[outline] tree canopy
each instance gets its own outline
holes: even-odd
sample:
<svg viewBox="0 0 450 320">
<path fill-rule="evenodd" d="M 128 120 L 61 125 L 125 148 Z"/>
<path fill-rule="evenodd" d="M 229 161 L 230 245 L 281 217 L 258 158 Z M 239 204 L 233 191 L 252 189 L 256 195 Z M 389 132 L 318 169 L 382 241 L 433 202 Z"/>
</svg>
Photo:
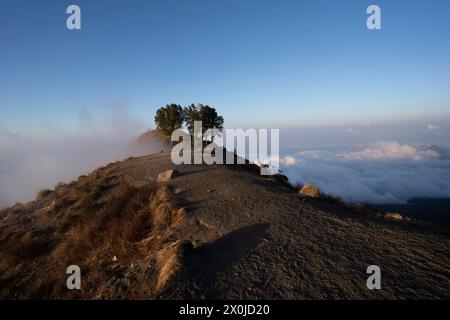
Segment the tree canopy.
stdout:
<svg viewBox="0 0 450 320">
<path fill-rule="evenodd" d="M 209 129 L 214 129 L 223 130 L 223 125 L 224 121 L 223 117 L 218 115 L 218 114 L 214 108 L 207 105 L 199 104 L 196 106 L 193 104 L 184 108 L 183 111 L 187 129 L 192 133 L 194 124 L 194 121 L 202 121 L 202 133 Z"/>
<path fill-rule="evenodd" d="M 167 135 L 171 135 L 174 130 L 181 128 L 183 124 L 184 118 L 183 110 L 181 106 L 176 104 L 165 105 L 167 107 L 162 107 L 157 110 L 155 117 L 155 121 L 158 130 Z"/>
<path fill-rule="evenodd" d="M 217 129 L 221 131 L 223 130 L 223 126 L 224 120 L 222 116 L 218 115 L 216 109 L 207 105 L 199 104 L 198 105 L 192 104 L 183 108 L 179 105 L 175 104 L 171 104 L 158 109 L 155 116 L 155 121 L 158 130 L 167 135 L 171 135 L 173 131 L 182 127 L 184 122 L 191 135 L 193 133 L 194 125 L 194 121 L 202 121 L 202 133 L 209 129 Z"/>
</svg>

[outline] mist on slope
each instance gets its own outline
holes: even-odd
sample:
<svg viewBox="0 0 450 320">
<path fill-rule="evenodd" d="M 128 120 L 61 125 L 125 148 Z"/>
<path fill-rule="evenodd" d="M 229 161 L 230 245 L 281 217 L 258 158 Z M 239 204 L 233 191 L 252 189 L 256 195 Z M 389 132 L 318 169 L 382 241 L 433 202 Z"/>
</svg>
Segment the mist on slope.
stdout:
<svg viewBox="0 0 450 320">
<path fill-rule="evenodd" d="M 161 151 L 164 147 L 163 143 L 156 142 L 149 146 L 144 147 L 131 143 L 146 130 L 146 125 L 143 121 L 132 116 L 126 107 L 116 107 L 110 109 L 107 115 L 102 119 L 95 119 L 91 113 L 86 108 L 82 108 L 79 117 L 79 128 L 72 133 L 65 130 L 55 130 L 51 133 L 39 134 L 28 132 L 15 132 L 0 128 L 0 208 L 19 202 L 29 201 L 35 198 L 37 192 L 44 188 L 53 188 L 58 182 L 69 182 L 80 176 L 108 163 L 124 159 L 130 156 L 137 156 Z"/>
</svg>

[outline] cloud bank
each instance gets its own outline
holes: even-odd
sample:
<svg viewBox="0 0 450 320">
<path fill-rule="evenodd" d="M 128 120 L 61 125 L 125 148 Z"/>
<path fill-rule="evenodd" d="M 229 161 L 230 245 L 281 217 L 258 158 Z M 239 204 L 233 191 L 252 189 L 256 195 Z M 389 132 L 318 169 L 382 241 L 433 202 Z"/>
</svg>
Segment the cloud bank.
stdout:
<svg viewBox="0 0 450 320">
<path fill-rule="evenodd" d="M 382 141 L 373 144 L 369 147 L 363 150 L 354 152 L 349 152 L 339 153 L 338 156 L 345 159 L 350 160 L 362 160 L 367 159 L 371 160 L 404 159 L 409 159 L 418 160 L 426 158 L 439 158 L 439 154 L 437 152 L 430 149 L 424 150 L 419 150 L 412 146 L 406 144 L 402 145 L 397 142 L 390 142 Z"/>
<path fill-rule="evenodd" d="M 79 128 L 77 132 L 58 131 L 51 134 L 16 133 L 0 128 L 0 208 L 19 202 L 25 202 L 33 199 L 38 191 L 43 188 L 53 188 L 58 182 L 68 182 L 105 164 L 115 161 L 124 159 L 132 155 L 139 155 L 143 153 L 159 152 L 161 150 L 156 147 L 152 150 L 137 150 L 129 143 L 145 130 L 145 125 L 141 120 L 133 118 L 126 107 L 117 106 L 110 109 L 105 117 L 100 121 L 96 121 L 86 108 L 82 108 L 79 117 Z"/>
<path fill-rule="evenodd" d="M 360 150 L 352 151 L 306 150 L 293 154 L 286 155 L 280 159 L 281 170 L 289 177 L 291 182 L 300 184 L 309 183 L 315 184 L 324 191 L 343 198 L 347 201 L 352 202 L 385 203 L 404 203 L 412 197 L 450 197 L 450 159 L 442 157 L 437 148 L 420 148 L 396 142 L 381 141 L 372 144 Z"/>
</svg>

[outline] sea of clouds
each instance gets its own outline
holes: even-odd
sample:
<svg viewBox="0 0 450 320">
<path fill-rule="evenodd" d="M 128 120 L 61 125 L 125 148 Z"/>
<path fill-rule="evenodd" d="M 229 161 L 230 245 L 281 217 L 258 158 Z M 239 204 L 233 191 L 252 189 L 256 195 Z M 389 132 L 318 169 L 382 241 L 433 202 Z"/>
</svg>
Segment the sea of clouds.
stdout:
<svg viewBox="0 0 450 320">
<path fill-rule="evenodd" d="M 325 192 L 341 197 L 346 201 L 351 202 L 380 203 L 404 203 L 414 197 L 450 197 L 450 159 L 446 150 L 435 146 L 429 147 L 419 147 L 394 141 L 377 141 L 362 148 L 350 150 L 303 150 L 293 153 L 284 154 L 280 159 L 280 168 L 288 176 L 290 181 L 297 184 L 312 183 Z"/>
</svg>

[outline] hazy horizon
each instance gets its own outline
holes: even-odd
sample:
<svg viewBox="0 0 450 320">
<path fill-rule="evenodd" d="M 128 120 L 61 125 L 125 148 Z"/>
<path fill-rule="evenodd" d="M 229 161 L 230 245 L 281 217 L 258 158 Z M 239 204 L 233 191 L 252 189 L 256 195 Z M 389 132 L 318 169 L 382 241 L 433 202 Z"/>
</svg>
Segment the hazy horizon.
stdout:
<svg viewBox="0 0 450 320">
<path fill-rule="evenodd" d="M 331 128 L 316 127 L 280 128 L 280 168 L 294 184 L 313 183 L 326 192 L 341 197 L 346 201 L 376 203 L 404 203 L 412 197 L 450 197 L 450 145 L 446 144 L 449 125 L 441 120 L 433 124 L 425 122 L 382 125 L 367 123 L 357 126 L 339 126 Z M 99 120 L 87 107 L 80 109 L 77 131 L 50 130 L 44 134 L 37 134 L 31 131 L 13 132 L 0 128 L 0 207 L 34 199 L 37 192 L 44 188 L 52 188 L 59 182 L 67 183 L 105 164 L 121 160 L 133 155 L 143 155 L 129 148 L 131 142 L 148 128 L 143 120 L 133 116 L 129 108 L 112 106 L 108 117 Z M 399 125 L 405 126 L 403 130 L 397 131 Z"/>
</svg>

